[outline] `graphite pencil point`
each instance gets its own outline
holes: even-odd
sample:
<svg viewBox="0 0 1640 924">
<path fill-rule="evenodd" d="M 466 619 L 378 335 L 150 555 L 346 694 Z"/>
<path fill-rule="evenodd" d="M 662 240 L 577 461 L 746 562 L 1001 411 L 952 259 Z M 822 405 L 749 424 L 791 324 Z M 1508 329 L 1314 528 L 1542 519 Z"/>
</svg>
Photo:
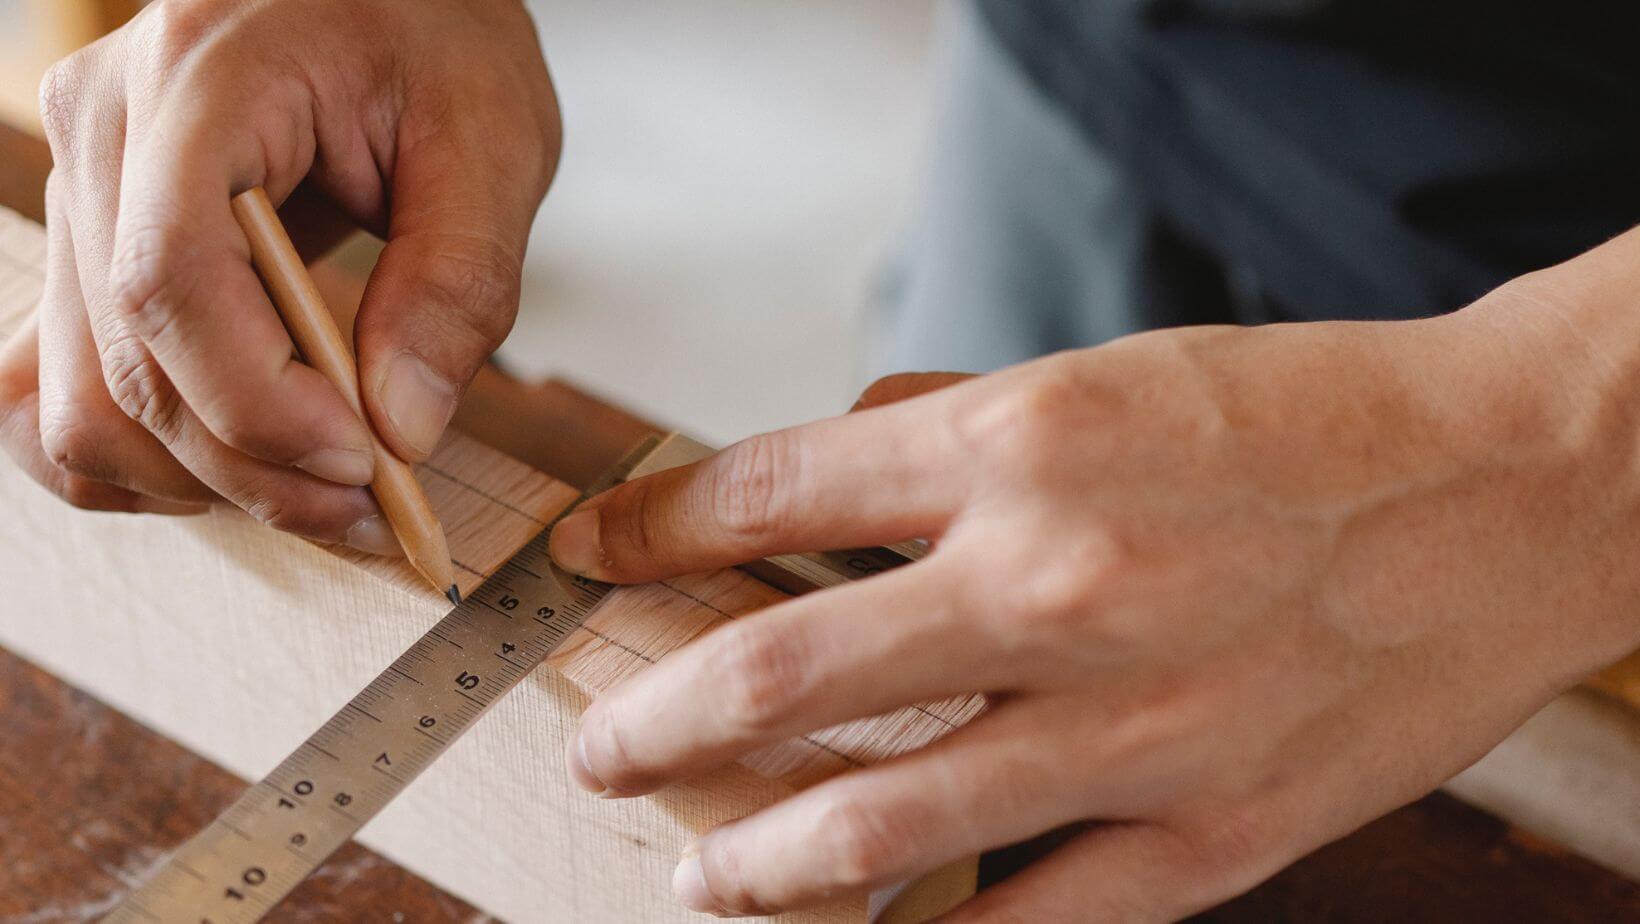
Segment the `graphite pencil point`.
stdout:
<svg viewBox="0 0 1640 924">
<path fill-rule="evenodd" d="M 462 598 L 457 585 L 452 585 L 446 590 L 446 595 L 453 605 L 460 606 L 462 602 Z"/>
</svg>

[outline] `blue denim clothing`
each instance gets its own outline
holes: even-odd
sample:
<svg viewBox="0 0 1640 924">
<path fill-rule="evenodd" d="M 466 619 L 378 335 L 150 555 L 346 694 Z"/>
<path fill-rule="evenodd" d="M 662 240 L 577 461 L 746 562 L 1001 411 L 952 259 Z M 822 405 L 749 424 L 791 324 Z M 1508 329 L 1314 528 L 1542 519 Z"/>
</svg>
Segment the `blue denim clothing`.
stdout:
<svg viewBox="0 0 1640 924">
<path fill-rule="evenodd" d="M 1624 230 L 1640 218 L 1639 56 L 1631 48 L 1639 5 L 1572 0 L 1549 4 L 1438 0 L 976 0 L 961 24 L 918 221 L 884 293 L 885 331 L 873 367 L 986 369 L 1057 348 L 1093 343 L 1129 330 L 1183 323 L 1412 317 L 1456 309 L 1513 275 L 1557 262 Z"/>
</svg>

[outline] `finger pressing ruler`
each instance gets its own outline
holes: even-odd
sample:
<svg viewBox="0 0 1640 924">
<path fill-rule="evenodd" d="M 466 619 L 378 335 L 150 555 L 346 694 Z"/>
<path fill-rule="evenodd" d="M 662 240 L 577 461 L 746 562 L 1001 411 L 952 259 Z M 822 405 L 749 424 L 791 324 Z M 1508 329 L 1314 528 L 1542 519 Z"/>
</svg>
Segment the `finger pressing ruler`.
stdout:
<svg viewBox="0 0 1640 924">
<path fill-rule="evenodd" d="M 259 920 L 388 804 L 595 612 L 614 586 L 571 575 L 552 563 L 547 548 L 551 527 L 589 497 L 623 481 L 707 457 L 712 450 L 683 436 L 652 437 L 632 452 L 420 638 L 266 776 L 169 857 L 157 871 L 103 920 L 113 922 L 158 922 L 184 924 L 234 924 Z M 922 557 L 922 545 L 910 543 L 894 547 L 780 556 L 746 566 L 746 570 L 789 593 L 803 593 L 878 573 Z"/>
</svg>

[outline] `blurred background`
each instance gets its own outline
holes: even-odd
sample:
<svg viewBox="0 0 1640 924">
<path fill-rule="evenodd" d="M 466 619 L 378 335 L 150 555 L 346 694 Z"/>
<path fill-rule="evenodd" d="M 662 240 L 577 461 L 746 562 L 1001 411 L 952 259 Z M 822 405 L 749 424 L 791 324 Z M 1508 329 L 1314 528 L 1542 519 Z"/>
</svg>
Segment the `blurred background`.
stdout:
<svg viewBox="0 0 1640 924">
<path fill-rule="evenodd" d="M 534 228 L 518 327 L 498 357 L 525 379 L 557 375 L 659 422 L 716 442 L 845 410 L 865 383 L 860 361 L 863 313 L 874 275 L 897 232 L 930 107 L 930 52 L 938 26 L 934 0 L 835 0 L 804 4 L 730 0 L 666 3 L 659 0 L 530 0 L 565 113 L 566 145 L 560 173 Z M 49 62 L 129 16 L 138 0 L 0 0 L 0 119 L 37 127 L 33 92 Z"/>
</svg>

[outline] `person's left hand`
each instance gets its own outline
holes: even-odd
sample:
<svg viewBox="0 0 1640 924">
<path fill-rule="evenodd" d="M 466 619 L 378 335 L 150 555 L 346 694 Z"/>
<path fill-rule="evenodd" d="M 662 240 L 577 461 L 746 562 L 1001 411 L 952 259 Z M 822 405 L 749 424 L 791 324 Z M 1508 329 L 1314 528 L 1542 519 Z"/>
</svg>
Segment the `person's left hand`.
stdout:
<svg viewBox="0 0 1640 924">
<path fill-rule="evenodd" d="M 593 702 L 566 759 L 585 788 L 613 797 L 642 794 L 790 736 L 914 703 L 975 691 L 991 695 L 990 711 L 931 746 L 825 782 L 703 836 L 678 868 L 674 889 L 691 909 L 736 914 L 783 911 L 845 897 L 1074 822 L 1094 822 L 1043 860 L 957 909 L 955 920 L 1149 920 L 1181 917 L 1236 895 L 1307 852 L 1424 793 L 1475 760 L 1558 691 L 1640 643 L 1632 602 L 1640 584 L 1629 554 L 1640 535 L 1632 484 L 1632 415 L 1581 416 L 1616 366 L 1591 362 L 1543 303 L 1550 288 L 1528 279 L 1456 315 L 1430 321 L 1167 331 L 1053 357 L 873 409 L 745 441 L 704 462 L 633 482 L 600 496 L 556 527 L 550 546 L 560 565 L 597 579 L 634 583 L 780 553 L 931 538 L 926 560 L 864 581 L 798 598 L 711 632 Z M 913 391 L 942 379 L 889 379 L 877 392 Z"/>
</svg>

